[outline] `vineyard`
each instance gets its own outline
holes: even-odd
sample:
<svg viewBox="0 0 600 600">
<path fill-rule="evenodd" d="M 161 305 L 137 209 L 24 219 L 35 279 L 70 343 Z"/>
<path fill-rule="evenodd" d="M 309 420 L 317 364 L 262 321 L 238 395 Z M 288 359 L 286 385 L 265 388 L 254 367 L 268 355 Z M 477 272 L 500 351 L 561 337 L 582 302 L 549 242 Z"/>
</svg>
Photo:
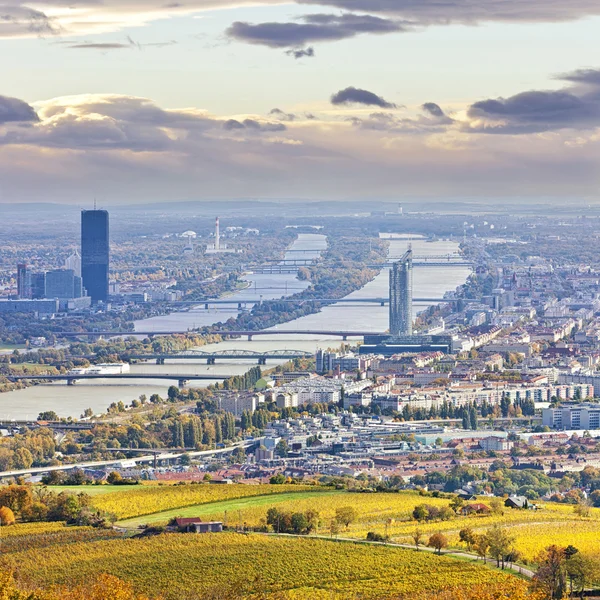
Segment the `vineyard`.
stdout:
<svg viewBox="0 0 600 600">
<path fill-rule="evenodd" d="M 30 549 L 55 548 L 62 545 L 85 542 L 121 538 L 123 535 L 112 529 L 98 529 L 90 527 L 66 527 L 63 523 L 57 522 L 50 523 L 37 523 L 19 524 L 14 526 L 2 528 L 0 547 L 3 555 Z"/>
<path fill-rule="evenodd" d="M 356 510 L 357 519 L 339 534 L 345 537 L 364 539 L 369 531 L 391 536 L 392 541 L 403 543 L 412 543 L 411 535 L 417 526 L 411 515 L 415 505 L 426 503 L 440 508 L 449 506 L 449 499 L 424 497 L 414 492 L 402 492 L 397 494 L 357 493 L 326 491 L 318 494 L 308 493 L 299 493 L 298 486 L 288 486 L 284 493 L 272 498 L 267 497 L 245 498 L 236 502 L 232 500 L 239 497 L 232 490 L 229 497 L 221 501 L 215 498 L 181 509 L 177 508 L 124 522 L 126 526 L 133 527 L 141 523 L 165 523 L 174 516 L 198 516 L 205 520 L 227 521 L 231 524 L 244 523 L 251 527 L 263 527 L 268 507 L 275 506 L 280 511 L 299 512 L 315 509 L 319 514 L 320 525 L 318 533 L 328 535 L 330 523 L 338 509 L 350 506 Z M 538 511 L 503 509 L 502 513 L 485 516 L 456 517 L 446 521 L 436 521 L 417 525 L 426 536 L 442 531 L 447 536 L 451 546 L 460 547 L 458 534 L 462 528 L 469 527 L 479 534 L 496 524 L 509 527 L 512 534 L 516 539 L 515 546 L 524 558 L 531 561 L 543 549 L 553 543 L 563 546 L 573 545 L 586 554 L 600 555 L 600 510 L 592 509 L 589 517 L 581 517 L 575 514 L 571 505 L 551 503 L 542 503 Z M 116 494 L 101 499 L 117 499 Z M 134 509 L 128 507 L 130 515 Z M 99 499 L 93 502 L 98 506 Z"/>
<path fill-rule="evenodd" d="M 98 495 L 93 497 L 93 506 L 102 511 L 113 514 L 120 520 L 147 515 L 159 512 L 192 506 L 234 499 L 302 491 L 318 493 L 324 489 L 316 486 L 292 485 L 237 485 L 190 484 L 186 485 L 150 486 L 132 486 L 117 492 Z"/>
<path fill-rule="evenodd" d="M 511 576 L 484 566 L 420 552 L 389 547 L 324 541 L 311 538 L 288 538 L 226 533 L 214 535 L 191 535 L 169 534 L 149 538 L 74 542 L 58 546 L 51 553 L 37 547 L 3 556 L 3 568 L 14 568 L 18 582 L 32 586 L 77 585 L 92 580 L 104 572 L 132 583 L 137 592 L 155 596 L 162 594 L 166 600 L 199 597 L 215 598 L 266 597 L 302 600 L 341 598 L 369 599 L 406 596 L 414 599 L 416 594 L 447 589 L 460 582 L 460 586 L 493 585 L 496 589 L 517 585 Z"/>
</svg>

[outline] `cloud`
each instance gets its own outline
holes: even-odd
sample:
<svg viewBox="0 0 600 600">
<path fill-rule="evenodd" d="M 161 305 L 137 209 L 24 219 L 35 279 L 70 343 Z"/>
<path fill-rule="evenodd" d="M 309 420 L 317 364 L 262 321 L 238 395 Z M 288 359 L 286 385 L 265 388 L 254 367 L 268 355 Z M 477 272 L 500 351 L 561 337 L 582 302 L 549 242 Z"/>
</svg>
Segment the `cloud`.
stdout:
<svg viewBox="0 0 600 600">
<path fill-rule="evenodd" d="M 16 122 L 33 122 L 38 121 L 38 117 L 34 109 L 28 104 L 20 99 L 3 96 L 0 96 L 0 124 Z"/>
<path fill-rule="evenodd" d="M 600 148 L 600 137 L 595 129 L 557 130 L 545 135 L 485 136 L 467 117 L 454 121 L 441 106 L 408 107 L 402 112 L 378 108 L 365 118 L 364 105 L 359 105 L 351 122 L 325 112 L 316 120 L 301 112 L 290 113 L 281 105 L 266 117 L 252 114 L 216 116 L 196 107 L 166 109 L 149 99 L 129 96 L 89 94 L 44 100 L 30 105 L 18 99 L 1 99 L 0 150 L 0 177 L 3 202 L 52 201 L 79 203 L 83 194 L 100 194 L 110 203 L 165 201 L 170 199 L 231 198 L 285 198 L 290 196 L 327 199 L 397 197 L 399 188 L 406 195 L 468 196 L 594 194 L 600 185 L 597 158 Z M 569 93 L 579 97 L 596 89 L 593 73 L 568 74 Z M 348 108 L 343 115 L 353 115 Z"/>
<path fill-rule="evenodd" d="M 295 58 L 296 59 L 314 57 L 315 53 L 314 48 L 311 46 L 306 48 L 297 48 L 286 51 L 286 54 Z"/>
<path fill-rule="evenodd" d="M 268 114 L 273 117 L 277 118 L 281 121 L 295 121 L 298 117 L 292 113 L 288 113 L 278 108 L 273 108 Z"/>
<path fill-rule="evenodd" d="M 50 18 L 46 13 L 41 10 L 34 9 L 22 4 L 19 0 L 15 0 L 14 4 L 6 5 L 0 3 L 0 37 L 39 36 L 50 35 L 54 35 L 60 32 L 61 27 L 55 20 Z"/>
<path fill-rule="evenodd" d="M 298 0 L 299 4 L 333 6 L 342 10 L 365 11 L 371 13 L 381 13 L 410 20 L 422 25 L 442 25 L 454 23 L 471 24 L 490 22 L 552 22 L 572 20 L 594 15 L 600 15 L 600 6 L 596 0 L 525 0 L 354 0 Z"/>
<path fill-rule="evenodd" d="M 223 124 L 223 128 L 228 131 L 243 130 L 248 130 L 262 132 L 278 132 L 285 131 L 286 127 L 283 123 L 267 122 L 261 121 L 254 119 L 247 118 L 241 121 L 234 119 L 228 119 Z"/>
<path fill-rule="evenodd" d="M 132 45 L 128 44 L 109 42 L 98 42 L 94 43 L 90 42 L 84 42 L 80 43 L 74 44 L 66 46 L 71 49 L 86 49 L 103 50 L 126 49 L 131 49 Z"/>
<path fill-rule="evenodd" d="M 232 39 L 252 44 L 264 45 L 273 48 L 291 48 L 294 56 L 298 49 L 312 42 L 333 41 L 351 38 L 363 33 L 382 34 L 394 32 L 405 31 L 407 27 L 405 23 L 369 15 L 361 15 L 349 13 L 339 15 L 327 14 L 315 14 L 299 17 L 299 22 L 268 22 L 256 24 L 238 21 L 233 23 L 226 31 L 226 35 Z M 312 56 L 310 47 L 300 56 Z"/>
<path fill-rule="evenodd" d="M 369 91 L 353 87 L 349 87 L 339 91 L 331 96 L 331 103 L 334 105 L 347 105 L 358 104 L 370 106 L 376 106 L 389 109 L 397 108 L 396 104 L 388 102 L 383 98 Z"/>
<path fill-rule="evenodd" d="M 0 0 L 0 37 L 49 35 L 59 33 L 67 35 L 86 35 L 113 32 L 133 27 L 139 27 L 157 20 L 186 15 L 194 15 L 202 11 L 255 5 L 257 0 L 187 0 L 183 2 L 166 2 L 158 0 L 78 0 L 75 4 L 57 0 Z M 371 16 L 381 15 L 384 21 L 407 21 L 416 27 L 457 23 L 472 24 L 491 22 L 552 22 L 565 21 L 600 15 L 600 3 L 596 0 L 367 0 L 295 0 L 297 4 L 315 6 L 330 6 L 345 11 L 364 12 Z M 261 4 L 281 4 L 281 0 L 262 0 Z M 327 39 L 343 39 L 322 34 L 316 41 Z M 354 33 L 342 37 L 350 37 L 362 32 L 356 24 Z M 363 33 L 386 33 L 369 29 Z M 317 25 L 307 22 L 295 24 L 310 26 Z M 365 15 L 350 15 L 364 20 Z"/>
<path fill-rule="evenodd" d="M 444 112 L 439 105 L 431 102 L 429 102 L 422 105 L 422 109 L 427 113 L 432 116 L 441 118 L 445 116 Z"/>
<path fill-rule="evenodd" d="M 568 128 L 577 129 L 589 129 L 600 125 L 600 70 L 588 69 L 560 75 L 560 79 L 570 82 L 571 85 L 561 90 L 527 91 L 505 98 L 489 99 L 476 102 L 469 107 L 467 114 L 470 121 L 466 126 L 469 130 L 484 133 L 522 134 L 552 131 Z"/>
</svg>

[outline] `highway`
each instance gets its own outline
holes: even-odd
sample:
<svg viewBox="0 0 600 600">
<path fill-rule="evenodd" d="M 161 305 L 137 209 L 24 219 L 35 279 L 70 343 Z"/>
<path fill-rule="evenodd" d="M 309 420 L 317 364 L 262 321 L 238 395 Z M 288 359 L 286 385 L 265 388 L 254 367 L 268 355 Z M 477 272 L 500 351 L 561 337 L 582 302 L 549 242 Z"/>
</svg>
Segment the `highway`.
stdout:
<svg viewBox="0 0 600 600">
<path fill-rule="evenodd" d="M 250 448 L 258 444 L 261 440 L 248 440 L 231 445 L 226 448 L 203 451 L 179 452 L 171 452 L 167 449 L 164 450 L 164 454 L 156 455 L 156 453 L 132 458 L 103 461 L 84 462 L 72 464 L 55 466 L 39 467 L 27 469 L 7 471 L 0 472 L 0 478 L 14 477 L 30 475 L 41 475 L 53 471 L 59 471 L 77 469 L 91 469 L 125 463 L 155 463 L 156 460 L 168 460 L 180 458 L 185 453 L 192 457 L 213 456 L 230 453 L 238 447 Z M 127 452 L 126 447 L 121 450 Z"/>
</svg>

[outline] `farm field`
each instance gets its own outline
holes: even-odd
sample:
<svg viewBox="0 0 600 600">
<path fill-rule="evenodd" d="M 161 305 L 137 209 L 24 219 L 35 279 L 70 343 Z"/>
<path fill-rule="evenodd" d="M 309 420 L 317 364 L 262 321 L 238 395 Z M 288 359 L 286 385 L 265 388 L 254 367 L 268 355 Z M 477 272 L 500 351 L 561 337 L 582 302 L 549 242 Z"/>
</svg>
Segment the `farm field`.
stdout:
<svg viewBox="0 0 600 600">
<path fill-rule="evenodd" d="M 389 534 L 394 542 L 412 544 L 411 535 L 417 527 L 427 536 L 440 531 L 448 537 L 451 546 L 460 547 L 459 530 L 468 526 L 478 533 L 482 533 L 496 523 L 510 528 L 510 534 L 516 537 L 515 545 L 525 560 L 531 561 L 542 550 L 550 544 L 573 545 L 586 554 L 600 555 L 600 509 L 592 509 L 589 517 L 583 518 L 575 514 L 572 505 L 541 502 L 539 511 L 523 511 L 504 508 L 502 514 L 483 516 L 457 517 L 448 521 L 436 521 L 418 524 L 410 518 L 415 505 L 424 503 L 439 507 L 449 506 L 449 500 L 422 496 L 414 492 L 403 492 L 395 494 L 377 493 L 358 493 L 327 491 L 317 494 L 312 492 L 300 493 L 296 491 L 279 494 L 275 497 L 257 497 L 235 500 L 213 501 L 209 503 L 190 505 L 184 509 L 175 509 L 125 520 L 118 524 L 128 527 L 135 527 L 143 523 L 154 524 L 164 524 L 174 516 L 198 516 L 205 520 L 226 520 L 231 524 L 242 522 L 253 528 L 263 525 L 268 508 L 272 506 L 283 512 L 303 512 L 310 509 L 319 511 L 320 525 L 318 533 L 328 535 L 330 522 L 335 516 L 336 509 L 351 506 L 356 510 L 357 518 L 347 529 L 340 532 L 341 536 L 364 540 L 369 530 L 381 534 Z"/>
<path fill-rule="evenodd" d="M 187 485 L 145 486 L 121 486 L 118 492 L 96 495 L 92 504 L 98 509 L 115 515 L 120 520 L 128 519 L 174 509 L 184 508 L 189 506 L 242 498 L 292 492 L 309 492 L 317 495 L 327 489 L 315 486 L 295 485 L 244 485 L 186 484 Z"/>
<path fill-rule="evenodd" d="M 179 600 L 196 597 L 227 598 L 253 597 L 301 599 L 358 598 L 364 599 L 409 597 L 416 598 L 416 593 L 435 592 L 457 584 L 467 587 L 482 584 L 497 586 L 521 584 L 510 575 L 489 568 L 483 565 L 436 556 L 428 553 L 389 547 L 325 541 L 312 538 L 290 538 L 251 534 L 224 533 L 200 535 L 167 534 L 141 539 L 126 539 L 76 542 L 58 546 L 50 553 L 45 549 L 35 548 L 9 554 L 3 557 L 1 566 L 15 569 L 16 578 L 20 583 L 34 586 L 77 585 L 92 579 L 102 573 L 108 573 L 133 584 L 136 591 L 152 595 L 163 594 L 166 600 Z"/>
<path fill-rule="evenodd" d="M 123 486 L 109 485 L 66 485 L 64 486 L 48 486 L 48 489 L 57 493 L 65 492 L 78 494 L 83 493 L 92 496 L 114 493 L 123 492 L 125 488 Z M 145 488 L 145 485 L 135 486 L 136 488 Z"/>
<path fill-rule="evenodd" d="M 245 514 L 251 514 L 256 518 L 256 510 L 264 515 L 267 509 L 273 506 L 285 505 L 286 509 L 291 505 L 301 505 L 305 502 L 310 505 L 315 505 L 315 494 L 312 490 L 303 492 L 290 492 L 230 500 L 204 504 L 199 504 L 134 518 L 118 522 L 119 527 L 134 528 L 143 524 L 154 525 L 165 524 L 174 517 L 200 517 L 205 520 L 221 520 L 230 524 L 237 524 L 240 520 L 245 521 Z M 325 503 L 331 496 L 343 494 L 343 492 L 331 490 L 319 492 L 317 504 Z"/>
</svg>

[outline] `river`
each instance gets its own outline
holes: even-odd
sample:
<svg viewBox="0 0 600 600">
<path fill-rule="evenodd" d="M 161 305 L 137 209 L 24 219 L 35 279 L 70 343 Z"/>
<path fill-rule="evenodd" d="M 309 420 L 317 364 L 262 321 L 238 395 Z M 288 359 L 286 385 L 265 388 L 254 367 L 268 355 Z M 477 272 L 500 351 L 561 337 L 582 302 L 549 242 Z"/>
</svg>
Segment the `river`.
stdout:
<svg viewBox="0 0 600 600">
<path fill-rule="evenodd" d="M 164 397 L 171 382 L 160 378 L 160 374 L 242 374 L 255 363 L 240 360 L 218 363 L 210 367 L 201 361 L 168 361 L 166 365 L 143 364 L 131 366 L 131 373 L 156 374 L 157 380 L 128 380 L 127 384 L 97 380 L 81 382 L 74 386 L 59 383 L 35 386 L 0 395 L 0 419 L 32 419 L 43 410 L 54 410 L 61 416 L 78 417 L 88 406 L 96 413 L 104 412 L 109 404 L 121 400 L 127 404 L 142 394 L 148 396 L 156 392 Z M 319 313 L 300 318 L 292 322 L 275 326 L 276 330 L 330 330 L 335 329 L 375 331 L 385 331 L 388 326 L 388 308 L 377 305 L 353 305 L 339 304 L 326 307 Z M 247 349 L 257 351 L 290 349 L 314 352 L 319 348 L 339 347 L 341 339 L 304 335 L 291 337 L 281 336 L 260 336 L 249 342 L 244 339 L 232 340 L 203 347 L 202 350 Z M 198 307 L 187 311 L 177 312 L 136 322 L 136 329 L 142 331 L 185 330 L 226 320 L 238 313 L 238 309 L 206 309 Z M 414 297 L 438 297 L 464 283 L 470 272 L 466 267 L 414 267 Z M 251 286 L 232 295 L 232 298 L 251 299 L 270 299 L 291 295 L 307 287 L 307 283 L 297 280 L 294 275 L 257 275 L 246 276 Z M 415 256 L 443 255 L 456 252 L 459 244 L 447 241 L 428 242 L 418 236 L 394 236 L 390 241 L 389 257 L 399 257 L 411 243 Z M 301 234 L 289 250 L 303 250 L 286 254 L 286 258 L 315 257 L 326 248 L 326 237 L 319 234 Z M 349 297 L 388 297 L 388 270 L 384 269 L 376 278 Z M 207 386 L 210 380 L 191 385 Z M 426 307 L 415 306 L 416 311 Z"/>
</svg>

